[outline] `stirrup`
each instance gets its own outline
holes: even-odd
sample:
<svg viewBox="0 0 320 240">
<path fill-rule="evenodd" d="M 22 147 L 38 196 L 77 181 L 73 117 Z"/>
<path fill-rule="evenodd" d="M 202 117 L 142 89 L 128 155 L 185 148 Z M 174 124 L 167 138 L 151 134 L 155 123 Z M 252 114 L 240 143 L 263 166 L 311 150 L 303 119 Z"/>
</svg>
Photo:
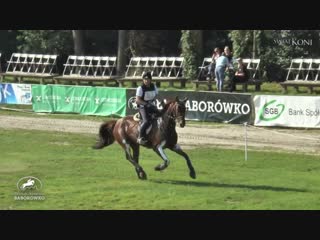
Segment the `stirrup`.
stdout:
<svg viewBox="0 0 320 240">
<path fill-rule="evenodd" d="M 138 138 L 137 141 L 138 144 L 145 145 L 148 141 L 146 139 L 142 138 Z"/>
<path fill-rule="evenodd" d="M 141 121 L 141 117 L 139 113 L 137 113 L 133 116 L 133 120 L 137 122 Z"/>
</svg>

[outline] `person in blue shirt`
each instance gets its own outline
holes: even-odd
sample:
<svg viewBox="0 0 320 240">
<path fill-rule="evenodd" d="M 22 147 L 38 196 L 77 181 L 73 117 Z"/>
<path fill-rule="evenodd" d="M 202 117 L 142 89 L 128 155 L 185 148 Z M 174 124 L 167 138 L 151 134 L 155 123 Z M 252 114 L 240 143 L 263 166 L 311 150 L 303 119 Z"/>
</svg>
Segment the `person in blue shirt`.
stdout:
<svg viewBox="0 0 320 240">
<path fill-rule="evenodd" d="M 224 50 L 222 55 L 223 55 L 228 58 L 229 64 L 228 63 L 227 69 L 225 73 L 225 77 L 228 76 L 228 79 L 231 80 L 233 78 L 234 74 L 234 62 L 233 55 L 229 47 L 230 46 L 225 46 Z"/>
<path fill-rule="evenodd" d="M 216 60 L 216 62 L 215 73 L 217 81 L 216 83 L 217 89 L 217 91 L 221 92 L 223 90 L 223 86 L 224 82 L 225 72 L 229 64 L 229 61 L 227 57 L 222 55 Z"/>
</svg>

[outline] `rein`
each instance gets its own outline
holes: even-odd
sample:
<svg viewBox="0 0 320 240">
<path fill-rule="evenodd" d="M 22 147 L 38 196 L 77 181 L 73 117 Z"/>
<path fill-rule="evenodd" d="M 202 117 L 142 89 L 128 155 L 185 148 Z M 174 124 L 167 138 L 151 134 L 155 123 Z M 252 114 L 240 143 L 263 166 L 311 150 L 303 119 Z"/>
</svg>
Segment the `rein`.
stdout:
<svg viewBox="0 0 320 240">
<path fill-rule="evenodd" d="M 176 108 L 179 106 L 175 105 L 176 106 L 170 106 L 167 111 L 168 112 L 170 113 L 167 113 L 169 119 L 171 119 L 175 121 L 180 120 L 184 117 L 182 116 L 178 116 L 177 118 L 176 114 L 177 110 Z M 177 104 L 176 102 L 175 104 Z"/>
</svg>

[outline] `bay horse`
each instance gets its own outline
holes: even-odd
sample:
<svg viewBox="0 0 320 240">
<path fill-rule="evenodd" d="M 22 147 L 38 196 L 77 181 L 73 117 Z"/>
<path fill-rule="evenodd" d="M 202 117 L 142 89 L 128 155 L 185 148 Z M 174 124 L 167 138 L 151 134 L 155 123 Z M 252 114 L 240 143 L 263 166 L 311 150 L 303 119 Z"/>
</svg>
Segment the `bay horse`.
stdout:
<svg viewBox="0 0 320 240">
<path fill-rule="evenodd" d="M 176 122 L 183 128 L 185 125 L 185 115 L 186 109 L 185 104 L 188 99 L 180 100 L 177 96 L 175 100 L 170 100 L 163 104 L 163 108 L 160 112 L 160 118 L 152 120 L 151 129 L 150 133 L 147 136 L 148 143 L 144 147 L 152 149 L 162 158 L 163 162 L 155 167 L 155 171 L 161 171 L 168 167 L 169 163 L 169 160 L 163 149 L 167 148 L 184 157 L 188 166 L 190 178 L 196 179 L 196 173 L 189 157 L 181 148 L 177 143 L 178 138 L 176 130 Z M 139 179 L 146 180 L 147 176 L 145 172 L 139 163 L 139 152 L 140 146 L 137 142 L 139 128 L 139 124 L 132 115 L 116 120 L 111 120 L 104 123 L 100 126 L 99 133 L 99 140 L 93 148 L 96 149 L 101 149 L 112 144 L 116 140 L 125 151 L 126 159 L 134 166 Z"/>
</svg>

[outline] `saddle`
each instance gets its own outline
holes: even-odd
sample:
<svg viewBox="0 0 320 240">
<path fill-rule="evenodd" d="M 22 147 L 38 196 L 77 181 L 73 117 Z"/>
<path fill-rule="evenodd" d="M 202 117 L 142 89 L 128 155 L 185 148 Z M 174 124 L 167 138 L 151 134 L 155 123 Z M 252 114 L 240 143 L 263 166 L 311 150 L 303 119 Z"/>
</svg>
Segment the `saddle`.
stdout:
<svg viewBox="0 0 320 240">
<path fill-rule="evenodd" d="M 151 113 L 150 116 L 150 124 L 146 130 L 146 135 L 148 135 L 151 131 L 151 129 L 157 125 L 159 128 L 161 121 L 161 119 L 159 114 L 155 113 Z M 140 131 L 141 124 L 142 122 L 142 118 L 139 112 L 135 114 L 134 113 L 133 120 L 137 122 L 138 122 L 139 126 L 138 127 L 138 131 Z"/>
<path fill-rule="evenodd" d="M 160 115 L 159 109 L 154 105 L 152 105 L 152 107 L 151 112 L 149 109 L 149 116 L 152 123 L 153 121 L 153 120 L 158 118 Z M 133 117 L 134 121 L 140 122 L 141 120 L 142 122 L 142 116 L 141 118 L 140 112 L 137 112 Z M 161 105 L 163 104 L 161 101 Z"/>
<path fill-rule="evenodd" d="M 142 122 L 142 118 L 140 113 L 138 111 L 137 113 L 133 115 L 133 120 L 140 123 Z M 152 122 L 159 117 L 159 115 L 155 113 L 150 114 L 151 118 L 150 117 L 151 121 Z"/>
</svg>

